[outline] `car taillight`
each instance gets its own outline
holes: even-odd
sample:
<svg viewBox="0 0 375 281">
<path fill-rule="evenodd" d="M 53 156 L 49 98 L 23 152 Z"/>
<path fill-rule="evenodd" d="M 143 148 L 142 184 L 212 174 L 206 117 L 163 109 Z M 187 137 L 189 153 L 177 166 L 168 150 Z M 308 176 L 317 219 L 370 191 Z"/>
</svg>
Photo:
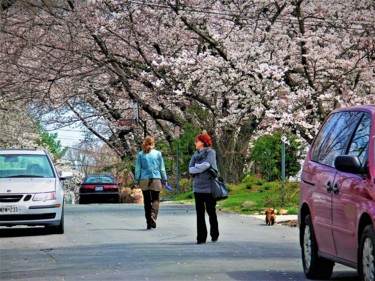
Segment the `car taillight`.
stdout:
<svg viewBox="0 0 375 281">
<path fill-rule="evenodd" d="M 104 189 L 113 190 L 118 190 L 118 187 L 115 185 L 104 185 Z"/>
<path fill-rule="evenodd" d="M 95 186 L 93 185 L 83 185 L 79 188 L 84 189 L 95 189 Z"/>
</svg>

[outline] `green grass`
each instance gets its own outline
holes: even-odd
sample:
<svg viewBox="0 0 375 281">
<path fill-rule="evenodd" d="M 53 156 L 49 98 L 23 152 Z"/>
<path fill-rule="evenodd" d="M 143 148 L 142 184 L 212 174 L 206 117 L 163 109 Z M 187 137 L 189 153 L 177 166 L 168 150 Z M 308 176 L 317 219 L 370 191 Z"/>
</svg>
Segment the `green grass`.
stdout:
<svg viewBox="0 0 375 281">
<path fill-rule="evenodd" d="M 247 176 L 243 181 L 243 182 L 237 185 L 229 185 L 229 195 L 228 199 L 217 202 L 219 209 L 233 212 L 241 214 L 263 214 L 265 209 L 270 208 L 276 208 L 277 210 L 284 209 L 288 210 L 288 214 L 298 214 L 299 194 L 299 183 L 285 183 L 284 192 L 284 205 L 282 202 L 282 182 L 266 182 L 263 180 Z M 194 202 L 192 190 L 189 192 L 175 196 L 175 201 L 184 202 Z"/>
<path fill-rule="evenodd" d="M 177 201 L 183 201 L 194 202 L 194 198 L 193 191 L 191 191 L 181 194 L 178 195 L 174 197 L 174 200 Z"/>
</svg>

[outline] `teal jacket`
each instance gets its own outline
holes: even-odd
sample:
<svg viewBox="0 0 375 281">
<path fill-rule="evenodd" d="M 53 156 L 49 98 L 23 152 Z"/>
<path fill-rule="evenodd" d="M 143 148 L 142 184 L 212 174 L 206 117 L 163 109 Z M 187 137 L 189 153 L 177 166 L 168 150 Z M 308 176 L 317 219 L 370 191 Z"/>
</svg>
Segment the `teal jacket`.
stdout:
<svg viewBox="0 0 375 281">
<path fill-rule="evenodd" d="M 135 184 L 139 184 L 140 180 L 154 178 L 161 179 L 162 184 L 163 183 L 167 182 L 167 178 L 164 161 L 161 152 L 155 149 L 153 149 L 147 154 L 142 151 L 138 153 L 136 160 L 135 177 Z"/>
</svg>

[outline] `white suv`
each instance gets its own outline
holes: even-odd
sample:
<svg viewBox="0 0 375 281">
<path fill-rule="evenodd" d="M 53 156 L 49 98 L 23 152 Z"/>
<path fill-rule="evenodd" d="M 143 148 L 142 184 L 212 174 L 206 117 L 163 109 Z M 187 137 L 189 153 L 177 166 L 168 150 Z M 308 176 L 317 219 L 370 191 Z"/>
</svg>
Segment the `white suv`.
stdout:
<svg viewBox="0 0 375 281">
<path fill-rule="evenodd" d="M 42 150 L 24 150 L 0 149 L 0 226 L 4 226 L 25 225 L 29 226 L 44 225 L 47 231 L 51 233 L 61 234 L 64 233 L 64 193 L 62 180 L 68 179 L 72 177 L 72 173 L 65 172 L 58 176 L 55 168 L 51 160 L 46 152 Z"/>
</svg>

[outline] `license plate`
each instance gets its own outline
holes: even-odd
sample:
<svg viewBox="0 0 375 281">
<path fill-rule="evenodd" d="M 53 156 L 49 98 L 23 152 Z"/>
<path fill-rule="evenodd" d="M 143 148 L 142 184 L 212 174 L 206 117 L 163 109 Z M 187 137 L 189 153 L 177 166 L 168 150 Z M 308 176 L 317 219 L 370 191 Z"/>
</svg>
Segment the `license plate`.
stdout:
<svg viewBox="0 0 375 281">
<path fill-rule="evenodd" d="M 96 186 L 95 189 L 95 191 L 103 191 L 103 187 L 101 186 Z"/>
<path fill-rule="evenodd" d="M 19 208 L 16 206 L 3 206 L 5 207 L 0 207 L 0 213 L 17 213 L 19 212 Z"/>
</svg>

